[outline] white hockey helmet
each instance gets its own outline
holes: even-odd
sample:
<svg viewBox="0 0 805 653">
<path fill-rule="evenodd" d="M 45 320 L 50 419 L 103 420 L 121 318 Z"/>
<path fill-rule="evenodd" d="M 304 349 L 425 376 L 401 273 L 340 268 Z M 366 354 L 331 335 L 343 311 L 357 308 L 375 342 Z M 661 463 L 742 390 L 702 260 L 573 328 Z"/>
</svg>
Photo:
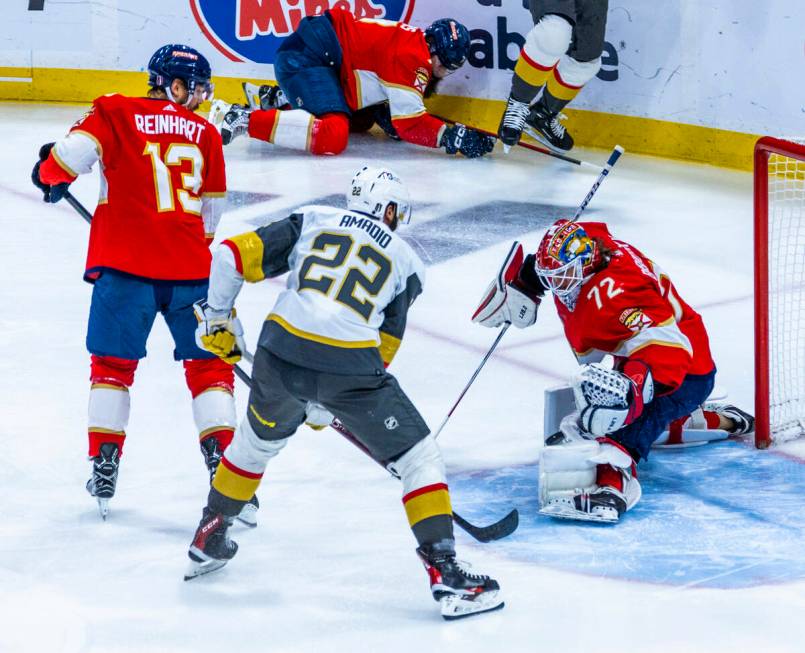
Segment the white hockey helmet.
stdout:
<svg viewBox="0 0 805 653">
<path fill-rule="evenodd" d="M 389 204 L 395 205 L 395 219 L 390 227 L 394 229 L 397 223 L 406 224 L 410 221 L 412 210 L 410 196 L 406 187 L 398 176 L 387 168 L 364 166 L 352 179 L 350 189 L 346 195 L 348 209 L 383 219 Z"/>
</svg>

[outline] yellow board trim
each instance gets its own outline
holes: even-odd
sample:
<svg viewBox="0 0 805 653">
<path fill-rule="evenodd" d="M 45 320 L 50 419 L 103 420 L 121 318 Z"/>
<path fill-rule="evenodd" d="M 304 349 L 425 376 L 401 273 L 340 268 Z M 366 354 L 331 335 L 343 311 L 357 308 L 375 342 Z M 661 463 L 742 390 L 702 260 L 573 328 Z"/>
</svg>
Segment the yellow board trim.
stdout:
<svg viewBox="0 0 805 653">
<path fill-rule="evenodd" d="M 219 464 L 214 477 L 212 485 L 218 492 L 231 499 L 242 501 L 247 501 L 252 498 L 260 484 L 261 479 L 253 479 L 238 475 L 223 464 Z"/>
<path fill-rule="evenodd" d="M 452 511 L 449 492 L 443 489 L 426 493 L 412 498 L 404 504 L 405 509 L 409 524 L 412 527 L 425 519 L 440 515 L 452 515 Z"/>
<path fill-rule="evenodd" d="M 227 239 L 235 245 L 239 251 L 243 272 L 244 279 L 249 282 L 257 282 L 261 281 L 266 277 L 262 267 L 264 251 L 264 245 L 262 239 L 254 232 L 248 232 Z"/>
<path fill-rule="evenodd" d="M 569 116 L 567 124 L 577 145 L 610 151 L 614 143 L 619 143 L 629 152 L 703 163 L 744 170 L 752 170 L 754 144 L 759 135 L 639 117 L 600 113 L 569 108 L 562 111 Z M 52 101 L 88 104 L 97 97 L 112 92 L 143 97 L 147 91 L 147 77 L 144 72 L 87 70 L 48 68 L 0 68 L 0 76 L 25 78 L 31 77 L 33 82 L 0 82 L 0 100 L 28 101 Z M 496 133 L 505 105 L 505 101 L 436 94 L 424 102 L 432 113 Z M 243 102 L 242 78 L 214 77 L 216 97 L 231 102 Z M 206 117 L 210 103 L 204 103 L 199 112 Z M 271 83 L 275 80 L 250 79 L 255 84 Z"/>
<path fill-rule="evenodd" d="M 752 171 L 754 144 L 760 136 L 714 128 L 639 117 L 600 113 L 569 108 L 562 109 L 568 116 L 567 125 L 577 145 L 584 147 L 599 148 L 609 152 L 615 143 L 622 145 L 627 152 L 650 155 Z M 505 106 L 505 101 L 448 96 L 436 94 L 425 101 L 428 110 L 433 114 L 496 133 Z M 569 155 L 589 159 L 593 156 L 575 155 L 573 151 Z"/>
<path fill-rule="evenodd" d="M 331 346 L 348 349 L 354 349 L 374 347 L 378 347 L 378 343 L 374 340 L 362 341 L 345 341 L 327 337 L 317 334 L 312 333 L 296 328 L 279 315 L 271 313 L 266 319 L 266 321 L 273 321 L 295 336 L 308 340 Z"/>
</svg>

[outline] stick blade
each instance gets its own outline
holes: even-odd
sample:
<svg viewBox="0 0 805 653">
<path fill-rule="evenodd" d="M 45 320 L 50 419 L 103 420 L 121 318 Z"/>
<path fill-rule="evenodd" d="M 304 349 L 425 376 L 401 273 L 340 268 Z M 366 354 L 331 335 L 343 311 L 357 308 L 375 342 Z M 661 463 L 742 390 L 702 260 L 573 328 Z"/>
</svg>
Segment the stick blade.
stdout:
<svg viewBox="0 0 805 653">
<path fill-rule="evenodd" d="M 494 541 L 505 538 L 515 532 L 519 525 L 519 513 L 517 509 L 513 509 L 504 517 L 500 520 L 487 526 L 475 526 L 456 513 L 453 513 L 453 519 L 456 524 L 475 539 L 483 543 Z"/>
</svg>

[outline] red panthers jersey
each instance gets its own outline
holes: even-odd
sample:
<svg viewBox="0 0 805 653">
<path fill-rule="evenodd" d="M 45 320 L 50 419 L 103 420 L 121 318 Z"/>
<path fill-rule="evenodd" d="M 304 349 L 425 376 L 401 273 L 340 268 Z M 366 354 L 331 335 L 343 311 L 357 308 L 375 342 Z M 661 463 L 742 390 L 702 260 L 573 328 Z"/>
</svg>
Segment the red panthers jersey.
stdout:
<svg viewBox="0 0 805 653">
<path fill-rule="evenodd" d="M 56 143 L 49 159 L 42 167 L 41 179 L 48 183 L 74 179 L 77 174 L 88 172 L 95 161 L 101 161 L 101 186 L 99 202 L 92 221 L 85 275 L 89 281 L 106 268 L 149 279 L 179 281 L 208 279 L 211 257 L 207 244 L 218 221 L 207 205 L 212 198 L 225 196 L 226 187 L 221 136 L 206 120 L 172 101 L 109 95 L 96 99 L 89 112 L 74 125 L 66 138 Z"/>
<path fill-rule="evenodd" d="M 603 354 L 639 359 L 650 367 L 655 381 L 665 386 L 664 393 L 677 389 L 687 374 L 706 374 L 714 369 L 707 333 L 700 315 L 680 297 L 669 277 L 635 247 L 612 238 L 605 224 L 586 222 L 580 224 L 590 238 L 601 240 L 612 252 L 610 263 L 582 284 L 574 309 L 570 310 L 555 296 L 555 302 L 567 339 L 580 362 L 596 361 Z"/>
<path fill-rule="evenodd" d="M 348 105 L 353 110 L 388 101 L 393 124 L 402 139 L 421 145 L 437 148 L 445 123 L 426 113 L 423 96 L 432 75 L 431 56 L 422 30 L 404 23 L 371 19 L 358 19 L 346 9 L 334 8 L 328 12 L 342 50 L 341 82 Z"/>
</svg>

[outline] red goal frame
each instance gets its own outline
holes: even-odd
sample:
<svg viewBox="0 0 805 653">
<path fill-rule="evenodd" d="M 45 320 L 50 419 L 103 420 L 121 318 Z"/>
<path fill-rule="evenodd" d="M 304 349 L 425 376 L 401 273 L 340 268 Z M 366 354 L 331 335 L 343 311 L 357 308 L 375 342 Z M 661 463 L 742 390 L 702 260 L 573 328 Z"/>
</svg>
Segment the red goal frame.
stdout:
<svg viewBox="0 0 805 653">
<path fill-rule="evenodd" d="M 758 448 L 763 449 L 768 447 L 772 442 L 770 430 L 769 383 L 769 245 L 768 237 L 769 229 L 769 188 L 768 171 L 769 159 L 772 154 L 805 161 L 805 146 L 788 141 L 770 137 L 763 137 L 756 142 L 754 150 L 754 298 L 755 320 L 755 416 L 756 420 L 755 443 Z"/>
</svg>

